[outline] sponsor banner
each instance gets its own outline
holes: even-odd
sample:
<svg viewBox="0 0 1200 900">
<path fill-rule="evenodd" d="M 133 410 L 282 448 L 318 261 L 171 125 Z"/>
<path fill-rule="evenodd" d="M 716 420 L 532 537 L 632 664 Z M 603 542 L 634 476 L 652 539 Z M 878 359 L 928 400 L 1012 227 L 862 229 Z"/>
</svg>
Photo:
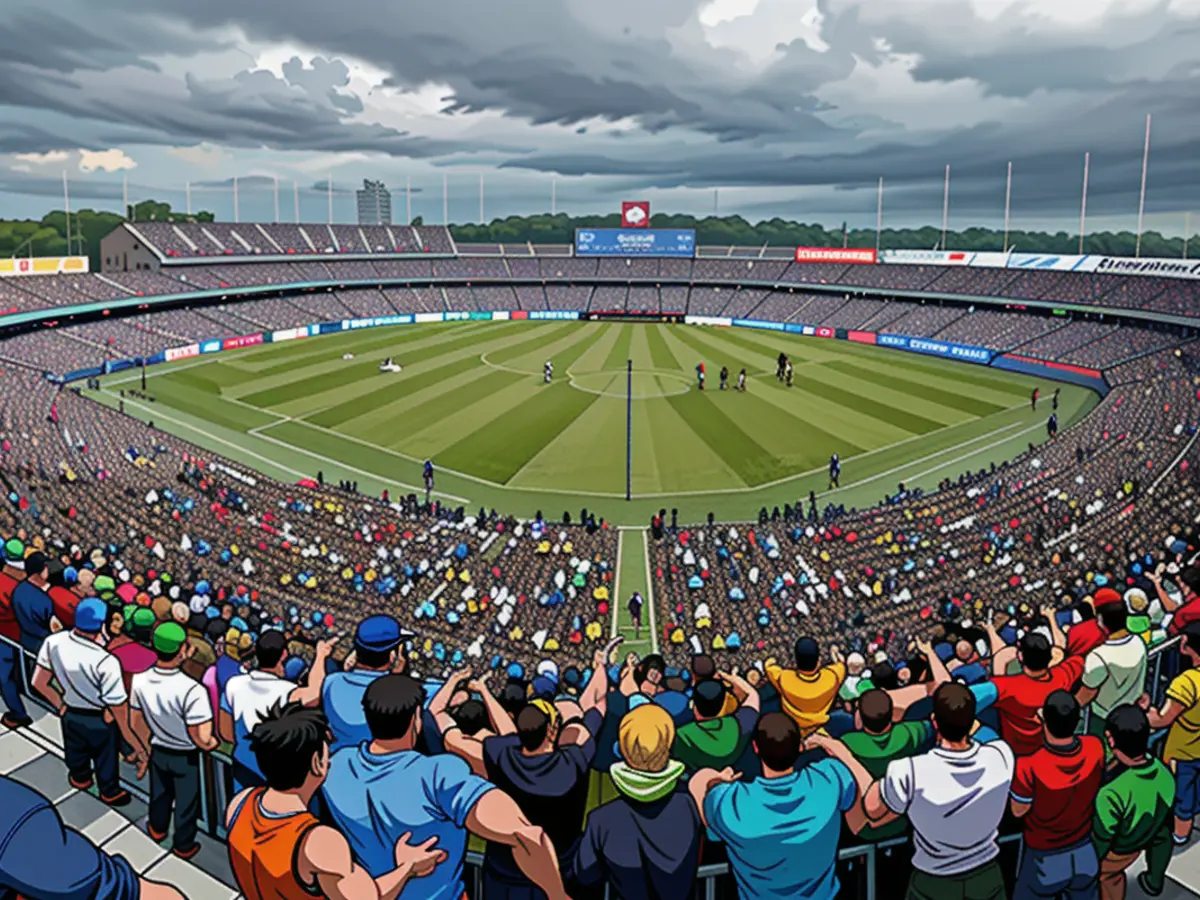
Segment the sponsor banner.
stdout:
<svg viewBox="0 0 1200 900">
<path fill-rule="evenodd" d="M 975 265 L 974 259 L 979 255 L 971 252 L 928 250 L 884 250 L 880 255 L 880 261 L 890 264 L 902 264 L 956 266 L 966 266 Z"/>
<path fill-rule="evenodd" d="M 813 331 L 816 337 L 830 339 L 835 337 L 835 333 L 834 329 L 826 327 L 816 327 Z"/>
<path fill-rule="evenodd" d="M 810 326 L 805 326 L 798 323 L 784 323 L 784 331 L 788 333 L 799 334 L 812 334 L 812 330 Z"/>
<path fill-rule="evenodd" d="M 70 257 L 24 258 L 0 258 L 0 277 L 14 277 L 40 275 L 84 273 L 89 272 L 89 259 L 85 257 L 70 256 Z"/>
<path fill-rule="evenodd" d="M 216 339 L 204 342 L 200 346 L 200 354 L 206 354 L 220 352 L 223 348 L 221 339 Z"/>
<path fill-rule="evenodd" d="M 165 352 L 160 352 L 153 355 L 146 360 L 146 365 L 152 365 L 164 363 L 166 360 Z"/>
<path fill-rule="evenodd" d="M 1007 267 L 1017 269 L 1057 271 L 1078 271 L 1087 272 L 1094 271 L 1098 258 L 1090 256 L 1042 254 L 1013 253 L 1008 256 Z"/>
<path fill-rule="evenodd" d="M 732 318 L 724 317 L 692 316 L 685 316 L 684 320 L 685 324 L 689 324 L 705 326 L 730 327 L 733 323 Z"/>
<path fill-rule="evenodd" d="M 731 324 L 738 327 L 744 327 L 762 330 L 777 331 L 785 331 L 784 323 L 763 321 L 762 320 L 732 319 Z"/>
<path fill-rule="evenodd" d="M 508 314 L 511 320 L 527 321 L 530 317 L 529 311 L 523 310 L 514 310 Z"/>
<path fill-rule="evenodd" d="M 995 357 L 991 365 L 995 368 L 1080 385 L 1097 391 L 1102 397 L 1109 392 L 1109 387 L 1101 374 L 1090 375 L 1085 373 L 1096 371 L 1076 366 L 1049 363 L 1031 358 L 1004 355 Z"/>
<path fill-rule="evenodd" d="M 418 324 L 439 323 L 445 320 L 445 313 L 416 313 L 413 320 Z"/>
<path fill-rule="evenodd" d="M 341 330 L 349 330 L 396 325 L 412 324 L 415 318 L 412 314 L 376 317 L 363 319 L 343 320 L 341 324 Z"/>
<path fill-rule="evenodd" d="M 310 332 L 308 326 L 287 329 L 271 332 L 269 341 L 273 343 L 304 338 L 308 338 Z"/>
<path fill-rule="evenodd" d="M 65 383 L 90 378 L 100 377 L 101 375 L 106 374 L 103 368 L 99 367 L 91 367 L 86 369 L 74 370 L 64 375 L 58 380 Z"/>
<path fill-rule="evenodd" d="M 799 263 L 873 264 L 878 261 L 876 251 L 872 248 L 839 248 L 817 247 L 797 247 L 795 253 L 795 261 Z"/>
<path fill-rule="evenodd" d="M 1043 360 L 1016 354 L 1005 354 L 1006 358 L 1034 364 L 1048 368 L 1082 375 L 1093 378 L 1099 378 L 1103 374 L 1098 370 L 1065 363 Z"/>
<path fill-rule="evenodd" d="M 579 311 L 573 311 L 546 310 L 545 311 L 534 310 L 529 312 L 529 318 L 532 320 L 579 320 Z M 447 318 L 450 318 L 448 313 Z"/>
<path fill-rule="evenodd" d="M 876 344 L 876 334 L 871 332 L 851 330 L 847 332 L 847 340 L 854 342 L 873 345 Z"/>
<path fill-rule="evenodd" d="M 631 228 L 648 229 L 650 225 L 650 203 L 646 201 L 623 201 L 622 206 L 622 228 Z"/>
<path fill-rule="evenodd" d="M 225 339 L 221 347 L 225 350 L 237 349 L 254 346 L 264 343 L 264 335 L 261 333 L 251 335 L 241 336 Z"/>
<path fill-rule="evenodd" d="M 326 322 L 310 327 L 318 329 L 315 333 L 320 334 L 326 334 L 340 332 L 343 330 L 341 322 Z"/>
<path fill-rule="evenodd" d="M 981 347 L 925 339 L 892 334 L 878 334 L 875 339 L 878 345 L 902 349 L 924 354 L 956 359 L 988 365 L 993 356 L 993 352 Z"/>
<path fill-rule="evenodd" d="M 970 265 L 974 267 L 1006 268 L 1011 254 L 1004 252 L 980 252 L 974 254 Z"/>
<path fill-rule="evenodd" d="M 188 358 L 196 356 L 200 354 L 200 345 L 194 343 L 182 347 L 170 348 L 164 351 L 164 356 L 166 361 L 174 361 Z"/>
<path fill-rule="evenodd" d="M 107 370 L 109 374 L 127 370 L 135 367 L 135 364 L 133 360 L 126 359 L 124 360 L 110 361 L 105 364 Z"/>
<path fill-rule="evenodd" d="M 1158 258 L 1129 258 L 1097 256 L 1091 258 L 1096 260 L 1094 271 L 1108 274 L 1153 276 L 1194 280 L 1200 280 L 1200 260 Z"/>
<path fill-rule="evenodd" d="M 444 321 L 448 322 L 455 321 L 465 321 L 469 319 L 469 313 L 461 311 L 452 311 L 441 314 Z"/>
<path fill-rule="evenodd" d="M 510 320 L 510 311 L 497 311 L 492 313 L 492 321 L 506 321 Z"/>
<path fill-rule="evenodd" d="M 477 321 L 493 321 L 493 316 L 492 312 L 473 311 L 469 313 L 469 319 Z"/>
<path fill-rule="evenodd" d="M 596 229 L 577 229 L 575 236 L 575 255 L 587 257 L 622 257 L 639 256 L 692 258 L 695 254 L 695 231 L 690 229 L 609 229 L 600 228 Z"/>
</svg>

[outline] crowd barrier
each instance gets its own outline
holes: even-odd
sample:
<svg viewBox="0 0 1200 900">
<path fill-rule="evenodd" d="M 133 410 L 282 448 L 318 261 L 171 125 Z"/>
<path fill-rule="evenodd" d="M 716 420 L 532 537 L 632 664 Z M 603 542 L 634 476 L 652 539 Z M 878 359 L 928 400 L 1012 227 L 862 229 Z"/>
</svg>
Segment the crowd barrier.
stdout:
<svg viewBox="0 0 1200 900">
<path fill-rule="evenodd" d="M 858 843 L 843 825 L 843 845 L 838 853 L 837 874 L 842 886 L 838 896 L 852 900 L 881 900 L 898 895 L 896 887 L 911 872 L 912 840 L 907 836 L 877 843 Z M 201 831 L 220 842 L 225 840 L 224 812 L 233 795 L 232 758 L 222 749 L 201 755 Z M 1178 651 L 1179 637 L 1150 648 L 1146 688 L 1156 709 L 1161 707 L 1169 681 L 1181 670 L 1182 657 Z M 716 862 L 699 865 L 694 900 L 737 900 L 737 887 L 727 862 Z M 999 840 L 1005 877 L 1011 881 L 1017 870 L 1020 848 L 1020 823 L 1006 815 Z M 21 691 L 27 701 L 54 715 L 45 700 L 28 689 L 30 672 L 36 658 L 11 640 L 0 636 L 0 641 L 19 650 L 26 664 L 17 667 Z M 466 877 L 470 900 L 484 900 L 482 874 L 483 854 L 471 850 L 465 857 Z M 121 761 L 122 784 L 135 796 L 148 804 L 147 782 L 139 782 L 133 767 Z M 1167 734 L 1164 729 L 1151 737 L 1154 744 Z M 1081 724 L 1081 733 L 1087 726 L 1089 707 Z M 706 851 L 722 852 L 719 845 Z M 888 885 L 886 891 L 880 892 L 880 884 Z M 49 737 L 41 731 L 43 741 Z"/>
</svg>

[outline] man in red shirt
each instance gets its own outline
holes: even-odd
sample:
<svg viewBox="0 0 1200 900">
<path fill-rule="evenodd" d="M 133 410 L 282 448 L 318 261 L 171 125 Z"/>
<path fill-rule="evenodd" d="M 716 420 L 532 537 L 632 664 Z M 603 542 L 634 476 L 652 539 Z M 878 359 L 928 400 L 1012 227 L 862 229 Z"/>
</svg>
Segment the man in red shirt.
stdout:
<svg viewBox="0 0 1200 900">
<path fill-rule="evenodd" d="M 1169 634 L 1173 636 L 1182 633 L 1189 623 L 1200 621 L 1200 566 L 1188 566 L 1181 571 L 1177 579 L 1183 598 L 1183 603 L 1176 603 L 1163 588 L 1161 581 L 1161 573 L 1157 571 L 1147 574 L 1154 586 L 1165 611 L 1173 615 L 1168 630 Z"/>
<path fill-rule="evenodd" d="M 18 646 L 20 631 L 13 608 L 13 592 L 17 584 L 24 579 L 24 544 L 18 539 L 12 538 L 3 545 L 3 566 L 0 570 L 0 635 L 12 644 L 0 640 L 0 695 L 7 709 L 0 720 L 4 727 L 11 729 L 27 726 L 32 722 L 26 711 L 20 691 L 20 677 L 18 666 L 22 665 L 21 652 Z"/>
<path fill-rule="evenodd" d="M 1124 603 L 1123 596 L 1111 588 L 1105 587 L 1096 591 L 1090 602 L 1089 617 L 1069 629 L 1066 636 L 1066 653 L 1068 657 L 1073 656 L 1085 657 L 1089 653 L 1100 646 L 1107 640 L 1107 636 L 1101 628 L 1096 616 L 1102 607 L 1114 603 Z"/>
<path fill-rule="evenodd" d="M 1028 632 L 1021 638 L 1018 648 L 1018 659 L 1022 666 L 1021 674 L 1000 676 L 993 679 L 998 698 L 994 704 L 1000 719 L 1001 735 L 1017 757 L 1029 756 L 1041 748 L 1043 743 L 1043 728 L 1037 714 L 1050 694 L 1058 690 L 1069 690 L 1083 676 L 1084 658 L 1074 656 L 1051 668 L 1052 650 L 1050 642 L 1045 636 L 1036 632 Z"/>
<path fill-rule="evenodd" d="M 1091 838 L 1092 819 L 1097 795 L 1102 782 L 1105 753 L 1099 737 L 1075 734 L 1081 718 L 1081 708 L 1071 692 L 1058 689 L 1050 694 L 1039 714 L 1044 729 L 1044 745 L 1032 755 L 1018 759 L 1010 793 L 1010 804 L 1014 816 L 1025 819 L 1021 862 L 1013 895 L 1014 900 L 1048 897 L 1096 897 L 1099 865 Z"/>
<path fill-rule="evenodd" d="M 90 568 L 76 571 L 72 566 L 64 571 L 64 586 L 51 586 L 47 592 L 51 600 L 55 616 L 63 625 L 66 630 L 74 628 L 75 610 L 82 599 L 95 595 L 92 585 L 96 574 Z"/>
</svg>

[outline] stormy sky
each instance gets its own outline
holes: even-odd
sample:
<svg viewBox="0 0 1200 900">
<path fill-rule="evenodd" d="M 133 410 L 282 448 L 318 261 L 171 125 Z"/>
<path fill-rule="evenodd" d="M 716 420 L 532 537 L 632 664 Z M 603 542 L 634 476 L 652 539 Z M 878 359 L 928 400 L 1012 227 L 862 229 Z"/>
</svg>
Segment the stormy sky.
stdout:
<svg viewBox="0 0 1200 900">
<path fill-rule="evenodd" d="M 422 5 L 366 0 L 263 2 L 240 0 L 45 0 L 16 7 L 0 21 L 0 216 L 37 216 L 62 203 L 62 173 L 67 172 L 73 205 L 118 209 L 122 198 L 163 200 L 183 209 L 189 182 L 193 205 L 232 219 L 235 175 L 240 218 L 270 220 L 278 181 L 282 217 L 324 220 L 332 178 L 336 219 L 352 220 L 354 184 L 369 176 L 389 183 L 398 217 L 406 213 L 405 184 L 412 184 L 412 214 L 441 222 L 444 179 L 452 222 L 478 220 L 480 175 L 485 179 L 485 217 L 548 211 L 553 184 L 559 212 L 610 212 L 624 199 L 650 199 L 659 211 L 773 216 L 873 228 L 878 178 L 883 177 L 885 225 L 940 224 L 944 167 L 951 165 L 950 227 L 995 226 L 1002 221 L 1006 163 L 1013 162 L 1013 226 L 1077 230 L 1084 151 L 1091 151 L 1089 218 L 1093 228 L 1133 228 L 1136 216 L 1146 114 L 1153 115 L 1146 226 L 1179 233 L 1186 211 L 1200 208 L 1200 0 L 630 0 L 446 0 Z"/>
</svg>

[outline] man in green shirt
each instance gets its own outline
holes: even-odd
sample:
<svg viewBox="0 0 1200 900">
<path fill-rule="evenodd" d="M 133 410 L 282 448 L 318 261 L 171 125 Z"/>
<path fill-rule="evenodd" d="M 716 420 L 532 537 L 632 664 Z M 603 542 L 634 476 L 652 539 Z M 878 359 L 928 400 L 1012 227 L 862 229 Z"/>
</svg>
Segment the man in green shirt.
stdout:
<svg viewBox="0 0 1200 900">
<path fill-rule="evenodd" d="M 870 689 L 859 698 L 856 719 L 857 730 L 843 736 L 842 742 L 877 782 L 884 777 L 889 763 L 894 760 L 914 756 L 931 748 L 934 740 L 934 730 L 930 720 L 893 722 L 894 705 L 889 693 L 880 689 Z M 901 836 L 907 829 L 907 819 L 902 817 L 877 827 L 866 826 L 859 835 L 864 841 L 877 842 Z"/>
<path fill-rule="evenodd" d="M 700 681 L 693 690 L 692 705 L 695 720 L 678 728 L 671 756 L 684 764 L 690 773 L 705 768 L 722 769 L 735 766 L 748 745 L 759 718 L 759 697 L 757 691 L 737 674 L 718 672 L 714 679 Z M 739 705 L 731 715 L 722 715 L 729 692 L 739 701 Z"/>
<path fill-rule="evenodd" d="M 1166 870 L 1172 854 L 1171 816 L 1175 795 L 1174 777 L 1163 763 L 1147 754 L 1150 726 L 1146 713 L 1136 705 L 1124 704 L 1115 708 L 1107 717 L 1105 738 L 1117 761 L 1125 770 L 1099 791 L 1093 823 L 1093 841 L 1100 864 L 1100 892 L 1103 900 L 1124 900 L 1126 888 L 1125 870 L 1145 851 L 1147 869 L 1138 875 L 1138 884 L 1147 895 L 1156 896 L 1162 893 Z"/>
</svg>

